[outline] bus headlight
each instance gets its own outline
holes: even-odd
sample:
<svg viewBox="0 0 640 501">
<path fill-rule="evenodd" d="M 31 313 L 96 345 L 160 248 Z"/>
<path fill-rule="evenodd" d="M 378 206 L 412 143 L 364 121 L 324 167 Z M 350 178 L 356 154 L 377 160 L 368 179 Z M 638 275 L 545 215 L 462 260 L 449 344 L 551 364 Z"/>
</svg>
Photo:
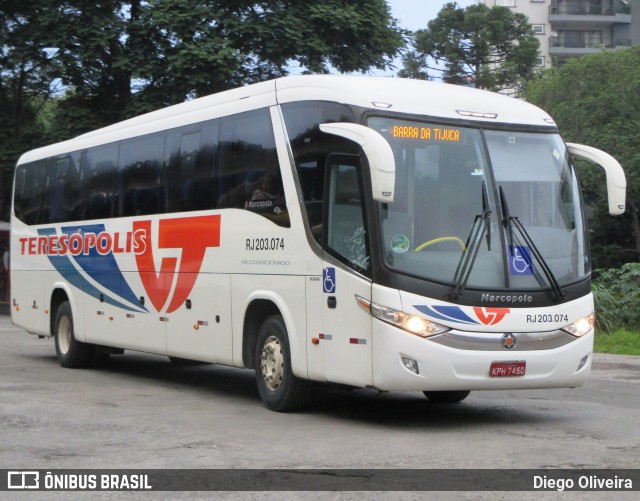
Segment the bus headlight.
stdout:
<svg viewBox="0 0 640 501">
<path fill-rule="evenodd" d="M 585 317 L 580 319 L 576 321 L 572 324 L 562 329 L 565 331 L 576 337 L 580 337 L 588 333 L 593 327 L 595 323 L 595 316 L 593 313 Z"/>
<path fill-rule="evenodd" d="M 361 307 L 369 311 L 372 316 L 402 329 L 413 334 L 423 337 L 428 337 L 446 332 L 450 330 L 449 328 L 416 315 L 412 315 L 398 310 L 371 302 L 357 295 L 356 300 Z"/>
</svg>

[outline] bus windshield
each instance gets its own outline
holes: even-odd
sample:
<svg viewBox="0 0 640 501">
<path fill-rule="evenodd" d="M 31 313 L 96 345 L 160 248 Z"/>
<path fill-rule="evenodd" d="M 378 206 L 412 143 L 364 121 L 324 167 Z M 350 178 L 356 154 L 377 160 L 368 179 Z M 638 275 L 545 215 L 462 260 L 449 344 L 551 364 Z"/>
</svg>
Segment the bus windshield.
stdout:
<svg viewBox="0 0 640 501">
<path fill-rule="evenodd" d="M 380 220 L 384 258 L 387 266 L 399 272 L 456 287 L 483 288 L 546 289 L 573 284 L 589 274 L 588 255 L 577 181 L 563 142 L 557 134 L 490 130 L 370 116 L 368 125 L 386 137 L 394 152 L 396 167 L 395 202 L 380 206 Z"/>
</svg>

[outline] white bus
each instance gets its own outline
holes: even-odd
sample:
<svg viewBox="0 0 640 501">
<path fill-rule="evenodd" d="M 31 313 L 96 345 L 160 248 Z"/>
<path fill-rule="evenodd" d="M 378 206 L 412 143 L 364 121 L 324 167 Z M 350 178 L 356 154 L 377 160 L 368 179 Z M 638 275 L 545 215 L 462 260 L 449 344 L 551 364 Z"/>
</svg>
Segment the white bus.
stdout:
<svg viewBox="0 0 640 501">
<path fill-rule="evenodd" d="M 401 79 L 334 76 L 306 76 L 278 79 L 186 102 L 23 154 L 16 168 L 11 224 L 12 321 L 18 326 L 41 337 L 54 337 L 58 360 L 63 367 L 84 367 L 129 349 L 183 359 L 255 369 L 259 392 L 267 408 L 278 411 L 298 409 L 306 402 L 313 381 L 381 390 L 419 391 L 436 402 L 458 402 L 474 390 L 574 387 L 583 384 L 591 367 L 594 317 L 586 223 L 571 155 L 592 160 L 606 171 L 611 214 L 624 212 L 625 178 L 619 164 L 607 154 L 585 146 L 564 144 L 552 119 L 544 111 L 519 100 L 465 87 Z"/>
</svg>

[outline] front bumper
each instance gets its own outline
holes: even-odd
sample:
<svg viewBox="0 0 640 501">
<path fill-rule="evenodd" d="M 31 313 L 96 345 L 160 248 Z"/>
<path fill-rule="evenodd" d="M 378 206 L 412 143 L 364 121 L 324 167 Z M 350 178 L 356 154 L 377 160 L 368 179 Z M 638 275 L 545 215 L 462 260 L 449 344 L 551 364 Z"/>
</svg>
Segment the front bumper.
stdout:
<svg viewBox="0 0 640 501">
<path fill-rule="evenodd" d="M 453 331 L 430 338 L 422 338 L 380 321 L 373 320 L 373 383 L 376 388 L 387 391 L 490 390 L 505 389 L 527 389 L 577 387 L 584 384 L 590 371 L 593 348 L 594 333 L 593 329 L 579 339 L 561 331 L 514 334 L 520 341 L 511 349 L 505 349 L 502 345 L 502 333 L 477 333 Z M 526 371 L 524 376 L 508 377 L 489 377 L 490 367 L 493 362 L 510 362 L 526 361 Z M 417 361 L 418 375 L 407 368 L 402 361 L 403 357 Z"/>
</svg>

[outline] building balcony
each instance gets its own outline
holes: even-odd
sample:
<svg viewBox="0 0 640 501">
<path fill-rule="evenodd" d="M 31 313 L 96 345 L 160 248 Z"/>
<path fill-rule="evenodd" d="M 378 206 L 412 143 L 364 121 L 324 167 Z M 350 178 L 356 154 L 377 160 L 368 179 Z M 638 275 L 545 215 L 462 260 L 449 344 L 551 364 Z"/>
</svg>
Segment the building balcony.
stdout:
<svg viewBox="0 0 640 501">
<path fill-rule="evenodd" d="M 617 38 L 610 40 L 602 40 L 601 38 L 590 36 L 593 32 L 587 32 L 582 36 L 578 35 L 570 36 L 553 36 L 549 38 L 549 54 L 553 56 L 579 56 L 601 52 L 607 49 L 615 49 L 627 47 L 631 46 L 631 40 Z"/>
<path fill-rule="evenodd" d="M 549 7 L 549 21 L 552 23 L 597 23 L 601 25 L 619 23 L 627 24 L 631 23 L 631 13 L 630 6 L 623 3 L 612 0 L 553 0 Z"/>
</svg>

